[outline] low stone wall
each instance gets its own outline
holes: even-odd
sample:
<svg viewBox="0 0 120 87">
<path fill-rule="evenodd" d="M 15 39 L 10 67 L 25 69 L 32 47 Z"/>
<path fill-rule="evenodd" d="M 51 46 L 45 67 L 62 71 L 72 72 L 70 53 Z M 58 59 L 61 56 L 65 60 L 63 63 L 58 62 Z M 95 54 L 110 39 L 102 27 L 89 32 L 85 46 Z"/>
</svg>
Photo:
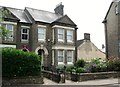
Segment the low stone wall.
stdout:
<svg viewBox="0 0 120 87">
<path fill-rule="evenodd" d="M 55 82 L 60 83 L 65 83 L 65 77 L 64 73 L 60 73 L 48 71 L 43 70 L 45 71 L 42 71 L 44 77 L 45 77 Z"/>
<path fill-rule="evenodd" d="M 68 79 L 74 81 L 81 81 L 92 80 L 99 79 L 112 78 L 118 78 L 119 77 L 119 73 L 117 72 L 100 72 L 98 73 L 66 73 L 66 79 Z"/>
<path fill-rule="evenodd" d="M 44 82 L 43 81 L 43 77 L 39 76 L 30 76 L 28 77 L 15 77 L 11 79 L 5 78 L 3 76 L 2 81 L 2 86 L 9 85 L 14 85 L 27 84 L 43 84 Z"/>
</svg>

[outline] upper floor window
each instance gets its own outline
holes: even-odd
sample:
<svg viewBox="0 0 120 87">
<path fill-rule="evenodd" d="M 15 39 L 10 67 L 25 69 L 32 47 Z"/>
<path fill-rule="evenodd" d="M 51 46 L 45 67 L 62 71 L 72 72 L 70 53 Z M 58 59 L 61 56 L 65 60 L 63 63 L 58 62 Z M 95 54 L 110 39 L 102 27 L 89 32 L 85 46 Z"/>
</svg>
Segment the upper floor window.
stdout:
<svg viewBox="0 0 120 87">
<path fill-rule="evenodd" d="M 59 50 L 58 53 L 58 64 L 64 64 L 64 51 L 63 50 Z"/>
<path fill-rule="evenodd" d="M 13 24 L 5 24 L 5 27 L 8 31 L 6 38 L 6 40 L 14 41 L 13 40 L 13 27 L 14 29 Z"/>
<path fill-rule="evenodd" d="M 45 41 L 46 35 L 46 29 L 44 28 L 38 28 L 38 41 L 43 40 L 41 41 Z"/>
<path fill-rule="evenodd" d="M 116 4 L 115 9 L 115 13 L 116 15 L 119 14 L 118 4 L 117 6 Z"/>
<path fill-rule="evenodd" d="M 21 32 L 21 41 L 27 41 L 28 43 L 29 37 L 29 28 L 25 27 L 22 27 Z"/>
<path fill-rule="evenodd" d="M 58 29 L 58 41 L 60 41 L 64 42 L 64 29 Z"/>
<path fill-rule="evenodd" d="M 73 31 L 69 30 L 67 30 L 67 42 L 73 42 Z"/>
<path fill-rule="evenodd" d="M 73 62 L 73 51 L 67 51 L 67 62 L 68 64 L 72 64 Z"/>
</svg>

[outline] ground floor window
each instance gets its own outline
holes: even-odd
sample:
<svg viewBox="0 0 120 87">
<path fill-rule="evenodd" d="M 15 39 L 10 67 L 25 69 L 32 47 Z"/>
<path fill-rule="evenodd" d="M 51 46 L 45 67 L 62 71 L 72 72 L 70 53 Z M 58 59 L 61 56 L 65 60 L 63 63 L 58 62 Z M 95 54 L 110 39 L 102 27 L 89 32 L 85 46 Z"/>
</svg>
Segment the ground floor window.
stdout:
<svg viewBox="0 0 120 87">
<path fill-rule="evenodd" d="M 67 64 L 72 64 L 73 62 L 73 51 L 69 50 L 67 52 Z"/>
<path fill-rule="evenodd" d="M 59 50 L 58 53 L 58 64 L 64 64 L 64 51 L 63 50 Z"/>
</svg>

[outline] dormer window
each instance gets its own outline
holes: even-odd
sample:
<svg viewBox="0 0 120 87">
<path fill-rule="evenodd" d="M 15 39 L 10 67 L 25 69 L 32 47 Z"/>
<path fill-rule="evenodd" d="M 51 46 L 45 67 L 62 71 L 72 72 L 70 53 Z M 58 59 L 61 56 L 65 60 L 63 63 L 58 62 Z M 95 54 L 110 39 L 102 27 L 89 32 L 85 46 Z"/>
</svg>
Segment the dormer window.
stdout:
<svg viewBox="0 0 120 87">
<path fill-rule="evenodd" d="M 119 14 L 118 5 L 116 5 L 115 8 L 115 13 L 116 15 Z"/>
</svg>

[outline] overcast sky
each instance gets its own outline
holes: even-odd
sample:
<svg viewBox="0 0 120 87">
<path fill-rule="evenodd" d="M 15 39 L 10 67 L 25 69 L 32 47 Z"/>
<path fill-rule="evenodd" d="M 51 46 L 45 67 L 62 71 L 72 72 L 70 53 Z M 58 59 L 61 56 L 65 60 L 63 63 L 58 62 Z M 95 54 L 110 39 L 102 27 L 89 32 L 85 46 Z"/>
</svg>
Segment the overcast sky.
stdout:
<svg viewBox="0 0 120 87">
<path fill-rule="evenodd" d="M 61 1 L 64 6 L 64 14 L 67 14 L 78 26 L 77 39 L 79 40 L 84 38 L 84 33 L 90 33 L 91 35 L 91 41 L 100 49 L 102 48 L 102 44 L 105 44 L 104 26 L 102 23 L 103 20 L 107 12 L 112 1 L 113 0 L 0 0 L 0 5 L 3 6 L 11 7 L 15 8 L 24 9 L 25 7 L 29 7 L 47 11 L 54 12 L 54 9 L 58 3 L 59 4 Z"/>
</svg>

